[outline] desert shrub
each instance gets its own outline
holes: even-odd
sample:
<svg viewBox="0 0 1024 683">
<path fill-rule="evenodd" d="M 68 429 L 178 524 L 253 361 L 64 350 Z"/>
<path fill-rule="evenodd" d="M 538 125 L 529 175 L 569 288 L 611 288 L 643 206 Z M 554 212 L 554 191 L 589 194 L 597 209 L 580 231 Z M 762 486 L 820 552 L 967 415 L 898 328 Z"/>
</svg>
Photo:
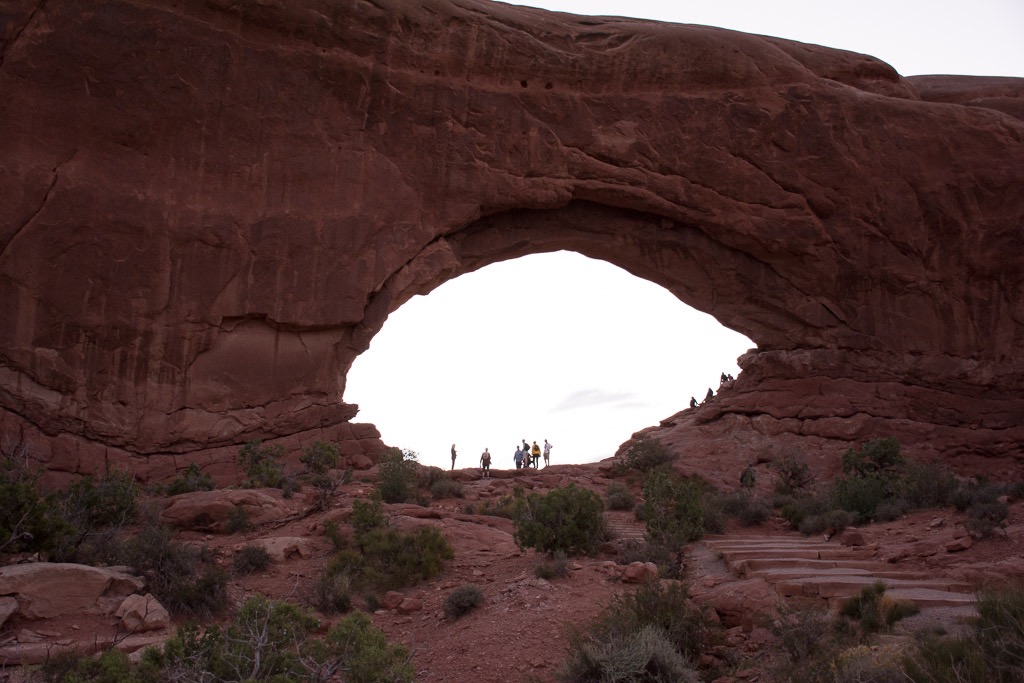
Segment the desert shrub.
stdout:
<svg viewBox="0 0 1024 683">
<path fill-rule="evenodd" d="M 226 575 L 199 549 L 173 542 L 170 528 L 150 522 L 142 527 L 136 535 L 125 541 L 120 558 L 122 563 L 132 567 L 144 575 L 149 588 L 165 608 L 177 616 L 206 617 L 220 612 L 227 604 Z"/>
<path fill-rule="evenodd" d="M 575 633 L 570 638 L 570 654 L 563 668 L 561 681 L 697 681 L 690 662 L 695 661 L 702 652 L 710 651 L 721 641 L 720 628 L 708 621 L 689 598 L 687 587 L 677 583 L 663 585 L 656 582 L 647 582 L 631 593 L 618 595 L 587 630 Z M 639 633 L 647 633 L 642 642 L 635 639 Z"/>
<path fill-rule="evenodd" d="M 643 485 L 643 496 L 642 515 L 647 527 L 647 537 L 649 542 L 674 550 L 701 537 L 705 528 L 705 506 L 703 502 L 704 491 L 701 483 L 693 479 L 678 479 L 663 471 L 656 470 L 648 473 Z"/>
<path fill-rule="evenodd" d="M 872 633 L 889 628 L 898 621 L 906 617 L 918 613 L 919 609 L 913 602 L 893 600 L 885 596 L 886 588 L 883 582 L 877 581 L 872 585 L 863 587 L 858 594 L 843 601 L 840 607 L 839 614 L 857 622 L 864 633 Z"/>
<path fill-rule="evenodd" d="M 886 499 L 876 507 L 873 516 L 873 521 L 880 523 L 889 522 L 898 519 L 906 514 L 910 510 L 910 505 L 902 498 Z"/>
<path fill-rule="evenodd" d="M 346 572 L 342 571 L 335 573 L 323 572 L 313 585 L 310 601 L 315 608 L 325 614 L 343 613 L 349 611 L 352 606 L 352 577 Z"/>
<path fill-rule="evenodd" d="M 1008 506 L 1002 502 L 995 501 L 984 503 L 976 503 L 969 507 L 964 524 L 966 529 L 973 534 L 983 538 L 989 536 L 1008 517 L 1009 511 Z"/>
<path fill-rule="evenodd" d="M 944 507 L 952 504 L 954 494 L 958 487 L 958 481 L 950 469 L 941 463 L 926 463 L 906 461 L 902 475 L 896 485 L 896 491 L 900 498 L 906 501 L 909 509 L 920 509 Z"/>
<path fill-rule="evenodd" d="M 474 585 L 466 584 L 456 588 L 449 593 L 444 602 L 443 611 L 446 617 L 454 619 L 469 613 L 483 603 L 484 597 L 480 588 Z"/>
<path fill-rule="evenodd" d="M 439 500 L 447 498 L 462 498 L 464 494 L 463 487 L 461 483 L 452 479 L 444 473 L 443 476 L 437 478 L 430 484 L 429 488 L 431 495 L 434 500 Z"/>
<path fill-rule="evenodd" d="M 255 439 L 244 444 L 239 450 L 239 462 L 248 478 L 244 485 L 250 488 L 264 487 L 269 488 L 280 488 L 284 479 L 283 466 L 279 459 L 284 455 L 284 448 L 280 444 L 264 446 L 261 439 Z"/>
<path fill-rule="evenodd" d="M 65 651 L 48 659 L 30 679 L 42 683 L 149 683 L 158 679 L 160 668 L 144 660 L 138 665 L 133 664 L 127 654 L 115 649 L 109 649 L 100 653 L 98 657 L 88 657 L 72 651 Z"/>
<path fill-rule="evenodd" d="M 357 539 L 362 535 L 374 529 L 387 527 L 388 523 L 383 511 L 381 499 L 375 492 L 368 501 L 354 500 L 350 521 Z"/>
<path fill-rule="evenodd" d="M 410 451 L 405 451 L 395 448 L 391 448 L 382 459 L 379 465 L 377 489 L 382 500 L 387 503 L 399 503 L 406 502 L 414 498 L 417 475 L 417 469 L 416 454 Z"/>
<path fill-rule="evenodd" d="M 831 613 L 822 609 L 803 608 L 784 612 L 773 623 L 772 631 L 791 663 L 796 664 L 809 660 L 818 655 L 827 645 L 832 629 L 833 619 Z"/>
<path fill-rule="evenodd" d="M 327 576 L 345 573 L 352 577 L 352 582 L 364 588 L 380 591 L 396 590 L 434 577 L 440 572 L 445 561 L 453 558 L 453 551 L 441 532 L 434 527 L 420 527 L 410 533 L 384 527 L 376 527 L 356 535 L 356 548 L 341 550 L 334 555 L 327 568 Z"/>
<path fill-rule="evenodd" d="M 323 640 L 315 640 L 304 648 L 304 653 L 309 666 L 312 680 L 324 681 L 343 673 L 346 683 L 413 683 L 415 675 L 409 652 L 405 647 L 388 642 L 383 632 L 373 627 L 369 617 L 361 613 L 354 613 L 347 616 L 330 629 Z"/>
<path fill-rule="evenodd" d="M 906 683 L 907 680 L 903 672 L 901 662 L 895 650 L 891 648 L 869 648 L 863 644 L 838 652 L 833 661 L 833 683 Z"/>
<path fill-rule="evenodd" d="M 673 454 L 658 440 L 650 436 L 642 435 L 632 439 L 623 454 L 622 461 L 626 468 L 637 470 L 641 472 L 648 472 L 660 466 L 671 462 L 674 458 Z"/>
<path fill-rule="evenodd" d="M 474 508 L 467 504 L 467 514 L 477 514 L 502 517 L 515 520 L 521 513 L 526 501 L 524 496 L 510 496 L 506 495 L 501 497 L 495 501 L 488 500 L 480 503 Z"/>
<path fill-rule="evenodd" d="M 520 547 L 532 547 L 539 551 L 549 553 L 560 550 L 570 555 L 579 554 L 593 555 L 606 536 L 602 500 L 594 492 L 572 484 L 567 487 L 555 489 L 546 494 L 530 494 L 516 519 L 515 540 Z"/>
<path fill-rule="evenodd" d="M 771 510 L 764 501 L 752 495 L 747 490 L 739 490 L 726 494 L 715 495 L 709 502 L 709 507 L 717 508 L 726 516 L 736 519 L 742 526 L 756 526 L 762 524 L 770 518 Z M 705 520 L 705 531 L 712 531 L 708 527 L 707 520 Z"/>
<path fill-rule="evenodd" d="M 895 438 L 888 437 L 876 440 L 864 442 L 860 449 L 848 448 L 842 456 L 842 469 L 845 474 L 861 477 L 895 475 L 904 463 L 899 444 Z"/>
<path fill-rule="evenodd" d="M 202 473 L 196 463 L 190 463 L 187 469 L 180 476 L 176 478 L 168 485 L 166 493 L 171 496 L 199 491 L 209 491 L 214 489 L 215 485 L 212 479 L 208 474 Z"/>
<path fill-rule="evenodd" d="M 613 482 L 606 488 L 605 499 L 609 510 L 628 511 L 635 509 L 636 501 L 635 497 L 628 487 L 620 482 Z"/>
<path fill-rule="evenodd" d="M 697 683 L 699 679 L 693 667 L 675 650 L 662 630 L 648 625 L 635 632 L 606 632 L 588 639 L 582 639 L 574 643 L 559 675 L 559 680 L 568 683 L 588 683 L 592 681 L 607 683 Z"/>
<path fill-rule="evenodd" d="M 65 538 L 74 532 L 74 527 L 61 515 L 58 496 L 53 495 L 42 495 L 37 485 L 40 472 L 29 465 L 30 455 L 27 447 L 20 442 L 13 442 L 5 438 L 0 451 L 0 554 L 27 551 L 49 552 L 55 547 L 63 543 Z"/>
<path fill-rule="evenodd" d="M 873 519 L 878 506 L 889 497 L 889 490 L 887 482 L 882 478 L 875 476 L 846 476 L 838 478 L 832 482 L 829 495 L 832 507 L 848 511 L 856 515 L 856 523 L 865 523 Z"/>
<path fill-rule="evenodd" d="M 568 560 L 566 554 L 560 550 L 554 552 L 551 556 L 543 559 L 535 565 L 534 573 L 537 578 L 548 580 L 556 578 L 563 578 L 568 575 Z"/>
<path fill-rule="evenodd" d="M 337 467 L 339 459 L 339 448 L 334 444 L 321 441 L 317 441 L 304 448 L 300 460 L 306 467 L 306 477 L 313 488 L 315 496 L 315 505 L 318 510 L 325 510 L 329 508 L 341 479 L 332 470 Z"/>
<path fill-rule="evenodd" d="M 272 559 L 267 550 L 262 546 L 250 545 L 246 545 L 239 550 L 234 556 L 232 562 L 232 570 L 235 575 L 247 575 L 259 571 L 265 570 L 270 566 Z"/>
<path fill-rule="evenodd" d="M 818 514 L 803 517 L 797 528 L 799 532 L 805 535 L 812 535 L 826 533 L 834 535 L 854 523 L 855 515 L 848 511 L 837 509 L 830 509 Z"/>
<path fill-rule="evenodd" d="M 225 529 L 229 534 L 239 533 L 250 529 L 251 525 L 247 508 L 241 505 L 236 505 L 227 515 Z"/>
<path fill-rule="evenodd" d="M 801 458 L 794 454 L 786 454 L 772 461 L 771 467 L 777 477 L 773 489 L 778 495 L 795 495 L 807 490 L 813 482 L 813 476 L 807 463 Z"/>
<path fill-rule="evenodd" d="M 132 521 L 135 513 L 138 494 L 138 487 L 131 475 L 121 472 L 115 472 L 97 481 L 90 477 L 86 477 L 75 482 L 62 494 L 62 506 L 65 517 L 74 521 L 80 528 L 87 529 L 111 526 L 122 526 Z"/>
<path fill-rule="evenodd" d="M 921 643 L 917 650 L 907 657 L 905 669 L 910 680 L 928 683 L 1016 683 L 1024 679 L 1024 588 L 1019 586 L 1008 589 L 980 594 L 976 607 L 978 615 L 969 634 L 959 637 L 933 637 Z"/>
</svg>

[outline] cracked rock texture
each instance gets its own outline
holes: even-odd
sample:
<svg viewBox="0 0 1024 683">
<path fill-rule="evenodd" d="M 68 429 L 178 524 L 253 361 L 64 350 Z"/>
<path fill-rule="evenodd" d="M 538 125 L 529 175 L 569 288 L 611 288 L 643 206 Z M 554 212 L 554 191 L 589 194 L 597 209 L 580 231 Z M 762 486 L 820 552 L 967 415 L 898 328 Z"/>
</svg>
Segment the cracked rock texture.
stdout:
<svg viewBox="0 0 1024 683">
<path fill-rule="evenodd" d="M 344 403 L 345 372 L 396 307 L 450 279 L 500 260 L 562 248 L 609 261 L 658 284 L 758 343 L 733 386 L 704 407 L 669 418 L 653 431 L 674 447 L 743 460 L 786 444 L 826 454 L 863 439 L 895 434 L 911 453 L 947 459 L 959 468 L 983 461 L 1017 473 L 1024 462 L 1024 233 L 1024 79 L 905 77 L 869 56 L 711 28 L 564 15 L 473 0 L 338 2 L 333 0 L 37 2 L 3 1 L 0 16 L 0 427 L 31 442 L 53 472 L 81 473 L 128 467 L 144 478 L 166 478 L 193 459 L 225 479 L 231 477 L 238 444 L 258 436 L 294 447 L 322 438 L 340 441 L 346 458 L 376 457 L 384 447 L 374 426 L 352 423 L 357 407 Z"/>
</svg>

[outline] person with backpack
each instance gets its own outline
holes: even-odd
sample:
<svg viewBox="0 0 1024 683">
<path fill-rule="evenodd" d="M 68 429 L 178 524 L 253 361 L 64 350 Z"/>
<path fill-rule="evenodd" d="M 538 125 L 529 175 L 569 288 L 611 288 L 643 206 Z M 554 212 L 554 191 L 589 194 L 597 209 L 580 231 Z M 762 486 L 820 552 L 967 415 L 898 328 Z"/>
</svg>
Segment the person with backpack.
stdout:
<svg viewBox="0 0 1024 683">
<path fill-rule="evenodd" d="M 490 468 L 491 460 L 491 456 L 488 449 L 486 447 L 481 456 L 480 462 L 482 473 L 482 478 L 490 478 L 489 472 Z"/>
<path fill-rule="evenodd" d="M 536 441 L 534 441 L 531 448 L 530 453 L 531 459 L 534 467 L 539 469 L 539 464 L 541 456 L 541 451 Z"/>
</svg>

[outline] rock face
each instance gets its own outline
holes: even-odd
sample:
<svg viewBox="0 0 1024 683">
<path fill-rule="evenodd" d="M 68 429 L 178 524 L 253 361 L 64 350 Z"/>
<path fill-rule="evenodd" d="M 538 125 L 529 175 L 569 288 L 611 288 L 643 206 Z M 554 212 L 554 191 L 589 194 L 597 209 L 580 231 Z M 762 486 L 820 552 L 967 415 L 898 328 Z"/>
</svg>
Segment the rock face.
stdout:
<svg viewBox="0 0 1024 683">
<path fill-rule="evenodd" d="M 754 452 L 787 439 L 833 450 L 852 441 L 894 434 L 912 449 L 965 466 L 985 457 L 1019 472 L 1024 457 L 1024 249 L 1024 122 L 1019 119 L 1024 80 L 905 79 L 872 57 L 712 28 L 564 15 L 473 0 L 355 3 L 297 0 L 250 3 L 43 3 L 13 0 L 0 13 L 0 354 L 0 428 L 28 440 L 53 471 L 85 473 L 118 466 L 158 479 L 195 460 L 212 470 L 232 462 L 240 443 L 259 436 L 295 447 L 320 438 L 341 442 L 345 457 L 375 457 L 383 447 L 374 427 L 352 423 L 357 407 L 344 403 L 345 373 L 394 309 L 450 279 L 503 259 L 563 249 L 614 263 L 665 288 L 756 342 L 732 388 L 700 410 L 670 419 L 657 432 L 671 445 Z"/>
</svg>

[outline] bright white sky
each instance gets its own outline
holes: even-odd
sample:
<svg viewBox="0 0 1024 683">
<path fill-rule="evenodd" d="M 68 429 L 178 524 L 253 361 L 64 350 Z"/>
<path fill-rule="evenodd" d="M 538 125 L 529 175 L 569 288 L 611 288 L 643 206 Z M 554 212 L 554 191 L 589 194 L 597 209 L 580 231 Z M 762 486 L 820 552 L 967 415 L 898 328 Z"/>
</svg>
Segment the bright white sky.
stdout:
<svg viewBox="0 0 1024 683">
<path fill-rule="evenodd" d="M 496 468 L 511 468 L 515 445 L 523 439 L 552 442 L 552 464 L 590 462 L 609 457 L 632 433 L 686 408 L 691 395 L 700 400 L 710 386 L 717 389 L 720 372 L 739 374 L 735 359 L 753 345 L 748 339 L 719 325 L 712 317 L 686 306 L 662 288 L 607 264 L 564 251 L 501 262 L 444 284 L 425 297 L 416 297 L 393 314 L 349 373 L 345 401 L 361 406 L 357 421 L 375 423 L 386 444 L 418 452 L 421 463 L 448 468 L 453 441 L 459 453 L 457 467 L 475 467 L 485 446 L 491 450 Z M 722 27 L 871 54 L 890 64 L 902 75 L 941 74 L 1024 76 L 1024 0 L 860 0 L 856 2 L 831 0 L 530 0 L 521 4 L 578 14 L 625 16 Z"/>
</svg>

